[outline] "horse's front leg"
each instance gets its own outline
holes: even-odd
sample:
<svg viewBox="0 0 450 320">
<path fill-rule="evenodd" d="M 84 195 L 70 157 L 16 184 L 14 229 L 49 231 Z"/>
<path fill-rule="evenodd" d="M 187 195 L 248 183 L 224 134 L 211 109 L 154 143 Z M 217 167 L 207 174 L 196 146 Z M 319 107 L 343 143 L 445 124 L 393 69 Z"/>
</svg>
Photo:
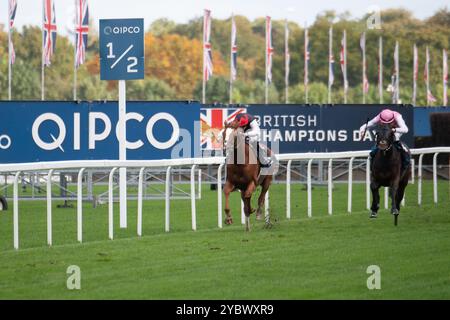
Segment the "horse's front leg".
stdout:
<svg viewBox="0 0 450 320">
<path fill-rule="evenodd" d="M 255 192 L 256 188 L 256 183 L 253 181 L 251 181 L 248 185 L 246 191 L 242 193 L 242 200 L 247 199 L 249 199 L 248 206 L 248 212 L 249 213 L 245 212 L 248 216 L 255 211 L 251 207 L 251 200 L 250 202 L 253 193 Z M 245 201 L 244 202 L 245 204 Z"/>
<path fill-rule="evenodd" d="M 379 205 L 380 199 L 379 191 L 380 185 L 374 182 L 371 182 L 370 186 L 372 194 L 372 198 L 371 213 L 370 217 L 372 218 L 376 218 L 377 217 L 377 213 L 379 209 Z"/>
<path fill-rule="evenodd" d="M 234 185 L 232 184 L 228 181 L 226 181 L 223 191 L 225 195 L 225 212 L 226 216 L 225 220 L 225 224 L 229 225 L 233 223 L 230 210 L 229 201 L 230 194 L 234 189 Z"/>
<path fill-rule="evenodd" d="M 245 193 L 242 193 L 241 196 L 242 200 L 244 204 L 245 222 L 245 229 L 246 231 L 250 231 L 250 223 L 251 205 L 251 198 L 247 198 L 245 197 Z"/>
<path fill-rule="evenodd" d="M 270 186 L 272 179 L 272 177 L 271 176 L 267 176 L 263 181 L 262 186 L 261 184 L 262 189 L 260 195 L 258 199 L 258 207 L 256 215 L 256 219 L 259 220 L 263 219 L 262 218 L 262 210 L 265 204 L 265 196 Z"/>
<path fill-rule="evenodd" d="M 398 180 L 395 180 L 394 183 L 391 184 L 390 188 L 391 206 L 391 214 L 398 215 L 399 213 L 399 211 L 397 207 L 397 202 L 396 200 L 399 184 Z"/>
</svg>

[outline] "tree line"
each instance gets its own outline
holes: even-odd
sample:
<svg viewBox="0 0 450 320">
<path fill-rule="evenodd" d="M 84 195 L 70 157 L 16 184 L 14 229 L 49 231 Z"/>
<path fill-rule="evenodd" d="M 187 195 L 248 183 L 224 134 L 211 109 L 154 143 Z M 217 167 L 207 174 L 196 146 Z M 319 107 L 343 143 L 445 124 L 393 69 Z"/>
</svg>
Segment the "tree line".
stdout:
<svg viewBox="0 0 450 320">
<path fill-rule="evenodd" d="M 347 13 L 338 14 L 333 11 L 326 11 L 318 15 L 312 25 L 308 26 L 310 43 L 309 82 L 309 103 L 327 103 L 328 61 L 328 28 L 333 25 L 333 53 L 336 61 L 334 71 L 335 78 L 332 97 L 333 103 L 344 103 L 343 81 L 339 63 L 340 43 L 344 29 L 347 34 L 347 71 L 349 84 L 348 103 L 362 103 L 362 62 L 359 42 L 361 33 L 366 32 L 367 73 L 370 85 L 366 103 L 378 103 L 378 38 L 383 37 L 383 54 L 384 102 L 391 102 L 390 93 L 386 91 L 394 69 L 394 52 L 395 40 L 400 44 L 400 98 L 403 103 L 411 103 L 413 75 L 413 46 L 415 42 L 419 49 L 419 69 L 417 105 L 426 105 L 426 93 L 423 75 L 425 56 L 425 46 L 429 46 L 431 58 L 430 71 L 431 90 L 437 99 L 436 105 L 442 104 L 442 50 L 450 48 L 450 10 L 441 9 L 428 19 L 418 20 L 410 11 L 403 9 L 389 9 L 381 12 L 381 29 L 368 30 L 366 24 L 367 16 L 356 18 Z M 127 82 L 128 100 L 201 100 L 202 76 L 202 17 L 198 16 L 182 25 L 165 18 L 154 21 L 147 29 L 145 35 L 145 79 Z M 235 16 L 238 46 L 238 80 L 234 83 L 233 102 L 242 103 L 264 103 L 265 49 L 265 17 L 251 21 L 243 16 Z M 21 31 L 14 30 L 13 39 L 17 62 L 13 65 L 12 96 L 14 100 L 40 100 L 41 36 L 41 29 L 37 26 L 24 26 Z M 231 19 L 213 19 L 211 37 L 213 51 L 214 75 L 207 85 L 206 96 L 207 102 L 227 102 L 229 91 L 229 64 Z M 50 67 L 46 69 L 46 99 L 51 100 L 72 100 L 74 55 L 73 40 L 58 34 L 55 53 Z M 78 69 L 78 98 L 84 100 L 106 100 L 117 99 L 117 82 L 101 81 L 99 76 L 98 33 L 95 26 L 91 23 L 86 63 Z M 291 57 L 289 99 L 291 103 L 305 103 L 303 80 L 304 64 L 304 27 L 289 21 L 290 36 L 289 45 Z M 270 103 L 284 103 L 284 21 L 273 20 L 272 36 L 275 53 L 273 57 L 273 81 L 269 93 Z M 8 35 L 3 26 L 0 30 L 0 99 L 6 100 L 8 89 Z"/>
</svg>

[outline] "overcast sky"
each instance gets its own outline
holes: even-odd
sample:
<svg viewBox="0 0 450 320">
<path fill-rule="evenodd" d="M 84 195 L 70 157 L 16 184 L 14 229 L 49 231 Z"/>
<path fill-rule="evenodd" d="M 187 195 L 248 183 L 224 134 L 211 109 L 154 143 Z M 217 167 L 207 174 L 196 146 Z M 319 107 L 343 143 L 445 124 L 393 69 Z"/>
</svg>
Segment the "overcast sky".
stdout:
<svg viewBox="0 0 450 320">
<path fill-rule="evenodd" d="M 425 18 L 431 16 L 436 10 L 449 6 L 449 0 L 378 0 L 374 1 L 364 0 L 315 0 L 309 1 L 293 0 L 171 0 L 88 0 L 91 17 L 95 19 L 97 26 L 99 18 L 144 18 L 146 27 L 153 21 L 159 18 L 165 17 L 178 22 L 186 22 L 192 18 L 201 16 L 204 8 L 211 9 L 213 17 L 223 19 L 229 17 L 232 12 L 246 16 L 251 19 L 268 15 L 276 19 L 283 19 L 287 18 L 302 25 L 310 24 L 314 21 L 317 14 L 325 10 L 334 10 L 340 13 L 348 11 L 355 17 L 359 17 L 375 6 L 382 9 L 403 7 L 412 11 L 417 18 Z M 16 20 L 17 27 L 27 24 L 41 25 L 42 0 L 18 0 L 18 10 Z M 74 0 L 55 0 L 58 32 L 66 34 L 73 16 Z M 7 0 L 0 0 L 0 12 L 3 12 L 0 22 L 4 24 L 7 20 Z"/>
</svg>

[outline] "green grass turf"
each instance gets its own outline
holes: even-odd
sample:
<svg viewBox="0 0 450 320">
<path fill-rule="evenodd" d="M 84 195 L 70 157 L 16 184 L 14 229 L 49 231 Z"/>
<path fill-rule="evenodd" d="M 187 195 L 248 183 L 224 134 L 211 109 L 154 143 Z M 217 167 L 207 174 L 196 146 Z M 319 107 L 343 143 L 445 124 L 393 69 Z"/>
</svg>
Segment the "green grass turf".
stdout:
<svg viewBox="0 0 450 320">
<path fill-rule="evenodd" d="M 347 214 L 347 185 L 336 183 L 334 191 L 334 215 L 327 215 L 327 187 L 313 187 L 313 218 L 308 218 L 306 212 L 306 193 L 304 185 L 292 185 L 292 219 L 288 222 L 285 217 L 285 185 L 272 185 L 270 196 L 271 215 L 276 225 L 271 229 L 263 229 L 263 222 L 256 222 L 252 215 L 252 232 L 246 233 L 240 222 L 238 193 L 231 196 L 235 225 L 217 229 L 217 193 L 203 186 L 202 199 L 197 202 L 198 231 L 191 231 L 190 200 L 172 200 L 171 205 L 171 232 L 164 233 L 164 201 L 148 201 L 144 202 L 143 237 L 136 237 L 136 202 L 129 202 L 128 230 L 118 228 L 118 206 L 115 204 L 115 240 L 107 240 L 107 204 L 94 209 L 87 202 L 84 206 L 83 244 L 76 243 L 76 209 L 57 209 L 58 200 L 53 202 L 53 248 L 46 247 L 46 202 L 20 202 L 20 251 L 13 250 L 12 227 L 12 209 L 0 213 L 0 299 L 279 299 L 450 299 L 450 207 L 448 182 L 441 182 L 439 188 L 439 206 L 432 205 L 432 185 L 428 182 L 424 185 L 423 206 L 417 207 L 417 185 L 408 185 L 405 208 L 401 211 L 398 227 L 394 227 L 392 215 L 382 209 L 378 219 L 370 220 L 365 209 L 365 190 L 363 185 L 354 185 L 353 214 Z M 365 272 L 369 265 L 378 265 L 381 269 L 381 290 L 368 290 L 365 284 L 369 275 Z M 67 269 L 71 264 L 81 267 L 81 290 L 66 289 Z"/>
</svg>

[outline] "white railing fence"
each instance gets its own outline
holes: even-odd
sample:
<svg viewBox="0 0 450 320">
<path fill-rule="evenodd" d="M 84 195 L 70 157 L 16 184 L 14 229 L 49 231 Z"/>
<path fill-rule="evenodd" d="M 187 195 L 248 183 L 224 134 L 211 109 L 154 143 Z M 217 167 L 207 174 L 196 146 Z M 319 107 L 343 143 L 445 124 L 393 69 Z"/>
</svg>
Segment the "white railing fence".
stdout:
<svg viewBox="0 0 450 320">
<path fill-rule="evenodd" d="M 110 169 L 108 188 L 108 232 L 110 240 L 114 238 L 113 217 L 113 182 L 114 174 L 121 168 L 139 168 L 137 207 L 137 235 L 142 237 L 142 227 L 143 177 L 145 169 L 159 167 L 166 167 L 165 198 L 165 231 L 170 232 L 170 205 L 171 171 L 174 166 L 190 166 L 191 170 L 190 180 L 191 196 L 191 214 L 192 230 L 197 230 L 195 182 L 197 165 L 218 165 L 217 180 L 217 201 L 218 227 L 222 229 L 222 179 L 226 160 L 222 157 L 179 159 L 139 161 L 95 161 L 74 161 L 13 164 L 6 164 L 0 165 L 0 172 L 15 172 L 13 186 L 13 230 L 14 248 L 19 249 L 19 196 L 18 187 L 20 175 L 24 172 L 31 171 L 47 171 L 47 245 L 52 246 L 52 204 L 51 181 L 53 173 L 57 170 L 78 169 L 77 198 L 77 239 L 81 244 L 83 235 L 82 180 L 83 174 L 86 169 L 95 168 Z M 276 156 L 280 162 L 287 162 L 286 183 L 286 218 L 291 219 L 291 166 L 294 161 L 308 161 L 307 172 L 307 217 L 312 217 L 312 164 L 314 160 L 328 160 L 328 215 L 333 214 L 333 169 L 332 165 L 334 159 L 349 159 L 347 212 L 352 213 L 353 176 L 352 172 L 353 160 L 357 158 L 366 158 L 369 164 L 368 151 L 355 151 L 351 152 L 281 154 Z M 433 154 L 433 202 L 438 203 L 437 166 L 437 154 L 450 153 L 450 147 L 411 149 L 412 155 L 419 155 L 418 168 L 418 205 L 422 205 L 422 180 L 423 174 L 422 170 L 423 156 L 427 154 Z M 370 208 L 370 166 L 366 166 L 366 207 Z M 265 216 L 269 216 L 269 192 L 266 196 Z M 412 160 L 412 182 L 415 178 L 414 173 L 415 164 Z M 387 209 L 387 188 L 385 188 L 385 206 Z"/>
</svg>

